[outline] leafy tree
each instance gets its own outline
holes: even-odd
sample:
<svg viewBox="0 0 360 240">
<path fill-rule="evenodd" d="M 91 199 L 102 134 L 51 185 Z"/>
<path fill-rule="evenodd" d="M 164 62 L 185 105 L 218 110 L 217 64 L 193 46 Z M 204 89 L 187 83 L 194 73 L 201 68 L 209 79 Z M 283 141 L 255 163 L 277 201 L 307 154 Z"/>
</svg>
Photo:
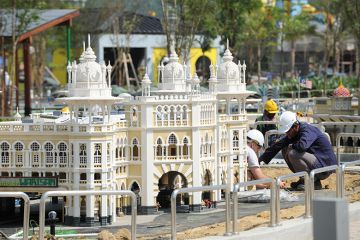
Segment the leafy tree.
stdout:
<svg viewBox="0 0 360 240">
<path fill-rule="evenodd" d="M 279 19 L 281 23 L 280 31 L 281 51 L 282 56 L 283 54 L 283 48 L 284 40 L 289 41 L 291 46 L 290 55 L 291 56 L 290 61 L 290 69 L 292 74 L 296 73 L 295 72 L 295 56 L 296 50 L 295 45 L 295 41 L 306 35 L 314 32 L 314 27 L 310 25 L 310 17 L 307 13 L 303 12 L 297 15 L 293 16 L 287 12 L 283 12 Z M 283 71 L 281 68 L 281 76 L 283 76 Z M 280 67 L 282 67 L 283 60 Z"/>
<path fill-rule="evenodd" d="M 342 10 L 341 12 L 342 0 L 322 0 L 314 3 L 317 9 L 324 14 L 324 18 L 325 32 L 319 33 L 324 42 L 324 51 L 322 68 L 326 71 L 329 66 L 331 58 L 332 60 L 332 67 L 334 73 L 339 71 L 339 65 L 340 55 L 339 42 L 345 35 L 346 25 L 343 24 L 342 17 Z M 327 74 L 325 72 L 323 80 L 323 86 L 322 86 L 324 90 L 330 87 L 328 80 Z"/>
<path fill-rule="evenodd" d="M 10 79 L 12 79 L 9 90 L 9 97 L 10 103 L 8 107 L 5 103 L 6 101 L 6 94 L 3 94 L 2 103 L 2 115 L 7 114 L 7 110 L 12 109 L 13 103 L 13 95 L 15 84 L 14 84 L 16 77 L 16 67 L 15 63 L 16 59 L 16 53 L 20 37 L 27 29 L 31 23 L 37 21 L 39 17 L 37 11 L 33 9 L 35 8 L 43 3 L 42 1 L 31 0 L 27 1 L 21 1 L 17 2 L 16 0 L 5 0 L 1 2 L 4 9 L 3 13 L 11 15 L 11 30 L 12 34 L 11 43 L 11 51 L 12 55 L 11 60 Z"/>
<path fill-rule="evenodd" d="M 259 8 L 252 11 L 246 14 L 243 36 L 243 40 L 246 45 L 250 48 L 256 47 L 257 70 L 257 74 L 259 83 L 260 85 L 261 69 L 262 71 L 261 62 L 262 58 L 266 48 L 270 47 L 275 46 L 276 42 L 276 24 L 274 16 L 274 11 L 277 9 L 270 7 L 264 8 Z M 252 66 L 252 62 L 250 60 L 250 66 Z"/>
<path fill-rule="evenodd" d="M 360 86 L 360 1 L 354 0 L 344 0 L 342 1 L 341 2 L 342 8 L 344 15 L 344 20 L 349 27 L 349 32 L 353 35 L 356 40 L 356 74 L 358 81 L 358 89 Z M 360 96 L 359 99 L 359 107 L 358 111 L 360 112 Z M 358 92 L 358 97 L 360 94 L 360 92 Z"/>
<path fill-rule="evenodd" d="M 217 36 L 217 24 L 214 17 L 216 9 L 216 2 L 212 0 L 195 1 L 191 0 L 161 0 L 163 11 L 163 28 L 167 37 L 167 44 L 168 52 L 170 52 L 170 47 L 173 41 L 175 49 L 181 50 L 181 52 L 177 51 L 183 58 L 187 62 L 189 58 L 188 54 L 195 41 L 195 35 L 200 33 L 203 37 L 199 40 L 202 49 L 204 50 L 209 47 L 211 40 Z"/>
<path fill-rule="evenodd" d="M 236 57 L 240 56 L 240 50 L 244 43 L 243 35 L 245 27 L 248 14 L 257 9 L 259 9 L 263 6 L 261 0 L 241 0 L 243 1 L 231 0 L 225 1 L 221 0 L 217 0 L 218 10 L 217 15 L 217 21 L 219 25 L 219 33 L 223 42 L 226 42 L 227 38 L 229 41 L 229 46 Z"/>
</svg>

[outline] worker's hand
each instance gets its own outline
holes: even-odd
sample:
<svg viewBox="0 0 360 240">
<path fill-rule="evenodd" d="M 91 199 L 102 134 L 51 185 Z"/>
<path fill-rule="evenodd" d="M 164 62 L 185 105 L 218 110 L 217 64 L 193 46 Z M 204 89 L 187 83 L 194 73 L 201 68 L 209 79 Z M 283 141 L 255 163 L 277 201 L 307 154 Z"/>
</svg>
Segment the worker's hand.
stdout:
<svg viewBox="0 0 360 240">
<path fill-rule="evenodd" d="M 280 188 L 285 188 L 285 182 L 281 182 L 280 184 Z"/>
</svg>

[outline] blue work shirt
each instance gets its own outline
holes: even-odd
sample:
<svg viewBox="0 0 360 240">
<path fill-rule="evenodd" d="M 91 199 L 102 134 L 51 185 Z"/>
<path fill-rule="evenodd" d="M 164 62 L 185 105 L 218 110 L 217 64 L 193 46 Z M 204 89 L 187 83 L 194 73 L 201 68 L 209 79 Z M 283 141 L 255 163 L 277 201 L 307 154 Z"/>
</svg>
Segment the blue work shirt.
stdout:
<svg viewBox="0 0 360 240">
<path fill-rule="evenodd" d="M 279 139 L 268 148 L 265 151 L 259 158 L 259 162 L 263 161 L 267 164 L 271 161 L 274 156 L 281 150 L 286 147 L 290 144 L 292 144 L 292 148 L 300 152 L 307 152 L 314 155 L 316 158 L 315 167 L 319 168 L 337 164 L 337 160 L 332 147 L 326 135 L 317 128 L 307 123 L 300 123 L 299 131 L 295 137 L 290 139 L 286 136 Z"/>
</svg>

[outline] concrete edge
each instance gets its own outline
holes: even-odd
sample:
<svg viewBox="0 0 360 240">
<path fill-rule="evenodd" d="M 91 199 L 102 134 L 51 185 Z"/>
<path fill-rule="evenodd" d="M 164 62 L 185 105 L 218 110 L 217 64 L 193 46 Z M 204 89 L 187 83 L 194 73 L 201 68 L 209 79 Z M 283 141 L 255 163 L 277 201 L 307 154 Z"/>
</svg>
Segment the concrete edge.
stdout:
<svg viewBox="0 0 360 240">
<path fill-rule="evenodd" d="M 198 239 L 209 240 L 221 239 L 228 240 L 232 239 L 251 240 L 257 239 L 278 240 L 287 240 L 291 238 L 291 240 L 296 240 L 313 239 L 313 233 L 312 218 L 304 219 L 306 218 L 298 218 L 290 220 L 283 220 L 279 226 L 273 227 L 259 227 L 246 231 L 241 231 L 238 235 L 226 236 L 215 236 L 200 238 Z M 358 202 L 349 204 L 349 214 L 350 222 L 356 221 L 360 221 L 360 202 Z"/>
</svg>

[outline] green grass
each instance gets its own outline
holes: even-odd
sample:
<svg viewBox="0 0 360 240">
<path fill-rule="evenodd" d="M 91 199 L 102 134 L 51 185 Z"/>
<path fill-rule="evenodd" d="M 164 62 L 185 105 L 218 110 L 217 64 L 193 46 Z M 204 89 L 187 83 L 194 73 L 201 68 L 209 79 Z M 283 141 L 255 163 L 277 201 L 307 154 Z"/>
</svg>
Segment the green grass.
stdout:
<svg viewBox="0 0 360 240">
<path fill-rule="evenodd" d="M 78 234 L 78 231 L 77 230 L 73 230 L 69 229 L 70 230 L 64 229 L 55 229 L 55 235 L 65 235 L 74 234 Z M 29 233 L 28 231 L 28 236 L 32 236 L 33 235 L 33 231 L 30 227 Z M 51 231 L 47 229 L 46 231 L 45 229 L 45 235 L 49 234 L 50 232 Z M 17 234 L 17 237 L 21 237 L 23 236 L 22 232 Z M 34 231 L 36 235 L 38 232 L 38 228 L 37 229 L 36 227 Z"/>
</svg>

